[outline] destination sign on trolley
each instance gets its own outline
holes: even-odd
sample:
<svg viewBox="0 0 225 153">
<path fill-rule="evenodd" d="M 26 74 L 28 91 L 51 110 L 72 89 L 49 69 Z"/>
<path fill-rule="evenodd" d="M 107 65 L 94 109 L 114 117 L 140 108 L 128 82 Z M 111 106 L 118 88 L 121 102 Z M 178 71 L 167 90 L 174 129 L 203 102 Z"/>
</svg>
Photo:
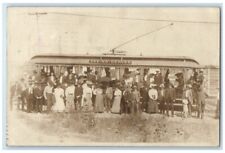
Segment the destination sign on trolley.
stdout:
<svg viewBox="0 0 225 153">
<path fill-rule="evenodd" d="M 98 64 L 123 64 L 128 65 L 132 64 L 132 61 L 130 60 L 91 60 L 93 59 L 89 60 L 89 63 Z"/>
</svg>

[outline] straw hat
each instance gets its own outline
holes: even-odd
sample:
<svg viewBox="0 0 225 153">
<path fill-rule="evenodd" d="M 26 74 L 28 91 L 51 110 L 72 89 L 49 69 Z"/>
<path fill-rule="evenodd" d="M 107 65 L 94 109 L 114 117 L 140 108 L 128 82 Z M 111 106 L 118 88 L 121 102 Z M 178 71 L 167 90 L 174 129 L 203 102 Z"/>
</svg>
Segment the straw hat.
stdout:
<svg viewBox="0 0 225 153">
<path fill-rule="evenodd" d="M 150 86 L 150 88 L 156 87 L 158 85 L 151 83 Z"/>
<path fill-rule="evenodd" d="M 86 84 L 90 85 L 94 84 L 92 82 L 88 80 L 87 82 L 86 80 Z"/>
<path fill-rule="evenodd" d="M 189 88 L 192 88 L 192 85 L 191 84 L 187 84 L 188 89 Z"/>
<path fill-rule="evenodd" d="M 164 88 L 164 84 L 160 84 L 160 88 Z"/>
</svg>

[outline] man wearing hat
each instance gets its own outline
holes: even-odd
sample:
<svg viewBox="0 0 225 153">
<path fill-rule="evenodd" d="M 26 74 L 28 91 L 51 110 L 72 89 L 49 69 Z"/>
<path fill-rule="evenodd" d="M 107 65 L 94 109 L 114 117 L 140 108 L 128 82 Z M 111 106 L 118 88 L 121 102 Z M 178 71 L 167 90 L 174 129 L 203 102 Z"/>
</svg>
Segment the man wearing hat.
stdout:
<svg viewBox="0 0 225 153">
<path fill-rule="evenodd" d="M 81 107 L 81 101 L 83 93 L 83 89 L 80 82 L 78 81 L 75 85 L 75 94 L 74 92 L 75 97 L 75 101 L 74 102 L 76 103 L 74 103 L 76 111 L 77 109 L 78 111 Z"/>
<path fill-rule="evenodd" d="M 204 74 L 203 69 L 200 69 L 197 79 L 197 81 L 199 85 L 203 85 L 204 80 L 204 76 L 203 72 Z"/>
<path fill-rule="evenodd" d="M 144 84 L 140 90 L 141 99 L 142 105 L 141 107 L 142 111 L 146 111 L 147 109 L 147 104 L 149 100 L 148 91 L 149 90 L 147 85 L 145 83 L 145 86 Z"/>
<path fill-rule="evenodd" d="M 62 76 L 60 78 L 60 83 L 64 86 L 61 86 L 65 89 L 67 85 L 69 78 L 69 74 L 67 70 L 66 70 Z"/>
<path fill-rule="evenodd" d="M 36 70 L 33 70 L 32 80 L 34 81 L 38 81 L 39 79 L 38 78 L 38 74 Z"/>
<path fill-rule="evenodd" d="M 34 94 L 33 81 L 31 80 L 29 80 L 27 89 L 25 90 L 25 94 L 27 105 L 27 112 L 30 113 L 33 109 L 34 111 L 34 96 L 33 92 Z"/>
<path fill-rule="evenodd" d="M 187 84 L 187 88 L 185 92 L 185 100 L 186 98 L 188 102 L 187 106 L 188 104 L 188 111 L 190 118 L 192 115 L 192 109 L 193 99 L 192 88 L 191 84 Z"/>
<path fill-rule="evenodd" d="M 178 98 L 182 98 L 183 94 L 184 82 L 183 74 L 182 71 L 178 71 L 180 72 L 176 73 L 176 77 L 177 77 L 176 81 L 177 83 L 176 90 L 176 94 Z"/>
<path fill-rule="evenodd" d="M 35 102 L 35 110 L 38 112 L 42 112 L 43 100 L 43 89 L 41 85 L 41 82 L 35 81 L 35 85 L 33 93 L 34 94 Z"/>
<path fill-rule="evenodd" d="M 165 112 L 165 95 L 164 84 L 162 84 L 159 86 L 158 95 L 158 100 L 160 103 L 159 107 L 161 115 L 162 114 L 166 113 Z"/>
<path fill-rule="evenodd" d="M 105 106 L 106 112 L 110 112 L 112 105 L 113 93 L 113 89 L 110 84 L 108 84 L 105 92 Z"/>
<path fill-rule="evenodd" d="M 131 113 L 134 114 L 141 112 L 140 111 L 140 93 L 137 88 L 137 85 L 133 85 L 133 89 L 131 95 L 131 102 L 132 104 L 131 109 Z"/>
<path fill-rule="evenodd" d="M 197 77 L 197 107 L 198 111 L 197 113 L 197 117 L 202 119 L 204 118 L 205 102 L 205 94 L 203 85 L 204 81 L 203 69 L 201 69 Z"/>
<path fill-rule="evenodd" d="M 175 90 L 172 84 L 167 84 L 170 86 L 166 87 L 165 85 L 165 97 L 166 111 L 168 117 L 169 115 L 169 108 L 171 111 L 172 118 L 174 115 L 174 104 L 173 104 L 175 101 L 176 96 L 175 94 Z"/>
<path fill-rule="evenodd" d="M 156 70 L 156 74 L 154 78 L 155 84 L 157 85 L 157 89 L 159 89 L 161 84 L 162 84 L 163 80 L 162 73 L 161 75 L 160 70 Z"/>
<path fill-rule="evenodd" d="M 20 94 L 21 104 L 21 108 L 24 112 L 25 100 L 25 93 L 26 87 L 26 83 L 24 78 L 21 78 L 20 81 L 21 93 Z"/>
<path fill-rule="evenodd" d="M 131 112 L 132 99 L 131 94 L 132 90 L 131 92 L 131 88 L 128 84 L 127 86 L 126 84 L 125 89 L 123 93 L 124 102 L 123 100 L 124 104 L 123 105 L 124 109 L 124 112 L 127 114 Z"/>
</svg>

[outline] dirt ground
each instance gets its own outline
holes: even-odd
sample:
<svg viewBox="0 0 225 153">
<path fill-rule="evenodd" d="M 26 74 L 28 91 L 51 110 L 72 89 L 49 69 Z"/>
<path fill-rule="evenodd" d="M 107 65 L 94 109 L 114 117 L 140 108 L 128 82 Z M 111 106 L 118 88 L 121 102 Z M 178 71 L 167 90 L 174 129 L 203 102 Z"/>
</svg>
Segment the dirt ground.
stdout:
<svg viewBox="0 0 225 153">
<path fill-rule="evenodd" d="M 111 145 L 121 146 L 126 145 L 162 146 L 171 146 L 175 145 L 184 146 L 219 146 L 219 120 L 214 118 L 215 114 L 215 101 L 212 99 L 207 99 L 206 114 L 203 120 L 196 118 L 193 112 L 193 117 L 184 119 L 180 117 L 180 112 L 176 112 L 175 117 L 169 117 L 159 114 L 149 114 L 143 113 L 137 116 L 113 114 L 104 113 L 100 114 L 90 114 L 74 113 L 70 114 L 60 113 L 43 114 L 37 113 L 27 113 L 19 111 L 13 111 L 8 113 L 8 145 L 13 146 L 70 146 Z"/>
</svg>

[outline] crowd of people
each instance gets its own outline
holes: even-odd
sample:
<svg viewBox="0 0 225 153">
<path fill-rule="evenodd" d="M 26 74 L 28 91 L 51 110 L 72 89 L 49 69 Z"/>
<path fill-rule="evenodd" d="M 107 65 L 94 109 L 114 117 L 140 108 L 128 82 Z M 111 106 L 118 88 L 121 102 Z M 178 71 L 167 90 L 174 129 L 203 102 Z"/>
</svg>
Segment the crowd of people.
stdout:
<svg viewBox="0 0 225 153">
<path fill-rule="evenodd" d="M 17 104 L 17 109 L 25 111 L 29 113 L 34 112 L 44 112 L 48 113 L 53 112 L 65 112 L 70 113 L 78 111 L 91 111 L 97 113 L 101 113 L 106 112 L 106 113 L 129 114 L 138 114 L 142 112 L 151 113 L 159 113 L 174 117 L 174 105 L 178 99 L 180 99 L 182 106 L 183 117 L 191 117 L 193 114 L 193 105 L 197 105 L 197 117 L 202 118 L 204 117 L 205 98 L 203 87 L 204 78 L 203 74 L 203 70 L 199 70 L 193 69 L 193 73 L 188 79 L 184 81 L 183 71 L 175 74 L 176 80 L 171 82 L 170 75 L 170 69 L 167 70 L 164 76 L 161 74 L 160 70 L 156 70 L 155 73 L 151 73 L 145 72 L 143 76 L 137 70 L 134 77 L 131 77 L 129 72 L 125 72 L 122 79 L 116 79 L 112 78 L 109 72 L 105 69 L 105 77 L 98 77 L 97 73 L 90 70 L 87 71 L 83 74 L 77 74 L 70 71 L 66 70 L 56 77 L 53 71 L 51 72 L 39 71 L 41 72 L 33 71 L 33 74 L 21 79 L 11 86 L 10 109 L 13 110 L 13 99 L 17 98 L 15 101 Z M 139 77 L 144 81 L 140 81 Z"/>
</svg>

